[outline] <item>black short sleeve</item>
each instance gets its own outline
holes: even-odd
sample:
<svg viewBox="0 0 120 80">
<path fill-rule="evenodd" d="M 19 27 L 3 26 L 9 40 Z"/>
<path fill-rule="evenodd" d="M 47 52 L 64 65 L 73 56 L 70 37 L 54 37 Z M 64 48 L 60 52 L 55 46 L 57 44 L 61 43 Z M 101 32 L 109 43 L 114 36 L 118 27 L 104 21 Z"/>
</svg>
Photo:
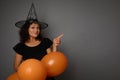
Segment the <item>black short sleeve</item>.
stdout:
<svg viewBox="0 0 120 80">
<path fill-rule="evenodd" d="M 17 53 L 21 55 L 24 55 L 22 54 L 22 50 L 23 46 L 22 43 L 20 43 L 16 44 L 13 48 L 13 50 Z"/>
<path fill-rule="evenodd" d="M 52 46 L 53 42 L 48 38 L 44 38 L 43 42 L 44 46 L 46 49 Z"/>
</svg>

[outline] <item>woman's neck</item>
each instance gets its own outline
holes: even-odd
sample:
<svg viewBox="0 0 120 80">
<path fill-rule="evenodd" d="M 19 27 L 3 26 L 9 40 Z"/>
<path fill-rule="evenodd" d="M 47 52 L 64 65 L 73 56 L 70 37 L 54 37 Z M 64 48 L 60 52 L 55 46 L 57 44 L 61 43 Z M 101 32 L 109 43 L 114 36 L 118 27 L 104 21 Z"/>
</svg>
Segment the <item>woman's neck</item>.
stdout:
<svg viewBox="0 0 120 80">
<path fill-rule="evenodd" d="M 25 44 L 30 47 L 33 47 L 41 43 L 42 42 L 34 38 L 30 38 Z"/>
<path fill-rule="evenodd" d="M 30 37 L 28 41 L 26 42 L 34 42 L 38 41 L 36 38 Z"/>
</svg>

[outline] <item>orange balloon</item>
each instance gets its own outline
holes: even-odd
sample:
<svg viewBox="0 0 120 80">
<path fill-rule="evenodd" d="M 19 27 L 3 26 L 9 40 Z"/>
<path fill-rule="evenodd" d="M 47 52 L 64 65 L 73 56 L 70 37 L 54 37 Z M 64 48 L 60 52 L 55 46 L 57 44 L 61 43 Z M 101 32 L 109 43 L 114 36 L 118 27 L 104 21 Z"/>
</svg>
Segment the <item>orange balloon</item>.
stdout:
<svg viewBox="0 0 120 80">
<path fill-rule="evenodd" d="M 24 60 L 26 61 L 22 62 L 18 69 L 18 72 L 17 72 L 20 79 L 21 80 L 45 80 L 47 75 L 46 69 L 45 68 L 43 64 L 43 63 L 38 60 L 34 59 L 27 59 L 29 60 Z"/>
<path fill-rule="evenodd" d="M 7 77 L 7 80 L 19 80 L 17 73 L 16 72 L 12 74 Z"/>
<path fill-rule="evenodd" d="M 60 75 L 62 73 L 63 73 L 67 66 L 67 59 L 65 55 L 63 53 L 59 52 L 52 52 L 44 56 L 42 60 L 40 61 L 43 62 L 43 63 L 47 69 L 47 76 L 52 77 L 54 77 Z"/>
</svg>

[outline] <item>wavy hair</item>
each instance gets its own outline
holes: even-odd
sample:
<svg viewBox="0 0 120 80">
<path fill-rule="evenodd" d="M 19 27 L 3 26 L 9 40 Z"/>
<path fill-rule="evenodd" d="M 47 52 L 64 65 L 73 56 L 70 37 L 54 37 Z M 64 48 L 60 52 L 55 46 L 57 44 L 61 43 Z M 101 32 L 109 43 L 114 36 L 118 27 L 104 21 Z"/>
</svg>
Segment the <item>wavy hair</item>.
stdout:
<svg viewBox="0 0 120 80">
<path fill-rule="evenodd" d="M 30 26 L 30 25 L 34 23 L 39 25 L 40 28 L 39 28 L 41 32 L 41 30 L 40 24 L 37 19 L 29 19 L 27 20 L 26 20 L 25 24 L 22 26 L 19 32 L 20 38 L 20 42 L 24 43 L 29 40 L 29 34 L 28 30 Z M 36 39 L 41 40 L 44 38 L 42 36 L 41 33 L 36 37 Z"/>
</svg>

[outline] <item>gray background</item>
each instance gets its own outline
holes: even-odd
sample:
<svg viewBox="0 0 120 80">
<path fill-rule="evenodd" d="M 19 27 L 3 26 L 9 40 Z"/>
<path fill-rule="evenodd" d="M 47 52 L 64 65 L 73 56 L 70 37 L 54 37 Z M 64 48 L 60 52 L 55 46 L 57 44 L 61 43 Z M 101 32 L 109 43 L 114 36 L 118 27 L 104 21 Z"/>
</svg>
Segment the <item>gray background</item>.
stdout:
<svg viewBox="0 0 120 80">
<path fill-rule="evenodd" d="M 22 20 L 26 19 L 29 10 L 32 2 L 34 2 L 36 10 L 39 20 L 47 22 L 50 26 L 42 32 L 44 36 L 48 37 L 52 39 L 62 33 L 64 33 L 64 37 L 62 39 L 62 43 L 59 47 L 59 51 L 63 52 L 67 57 L 68 59 L 68 66 L 64 73 L 57 77 L 57 80 L 120 80 L 120 1 L 118 0 L 0 0 L 0 80 L 5 80 L 5 78 L 13 72 L 13 62 L 15 53 L 12 48 L 19 40 L 18 31 L 19 29 L 15 27 L 14 23 L 20 20 Z"/>
</svg>

